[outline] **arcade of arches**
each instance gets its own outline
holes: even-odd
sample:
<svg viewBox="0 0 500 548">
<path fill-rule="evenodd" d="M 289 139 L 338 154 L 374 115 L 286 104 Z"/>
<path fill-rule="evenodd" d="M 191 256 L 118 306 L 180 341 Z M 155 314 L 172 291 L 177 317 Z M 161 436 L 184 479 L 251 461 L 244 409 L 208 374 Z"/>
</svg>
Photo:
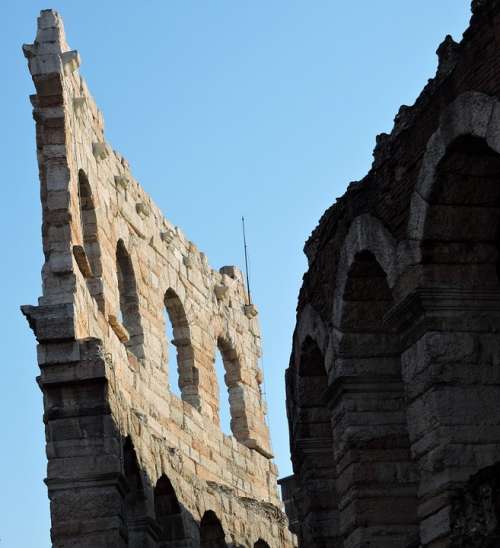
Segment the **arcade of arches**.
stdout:
<svg viewBox="0 0 500 548">
<path fill-rule="evenodd" d="M 299 297 L 292 355 L 286 377 L 293 475 L 280 481 L 292 530 L 297 534 L 301 548 L 400 548 L 483 547 L 500 545 L 500 404 L 500 73 L 497 69 L 500 52 L 495 21 L 500 20 L 500 3 L 496 0 L 474 0 L 472 21 L 459 45 L 448 36 L 438 49 L 439 69 L 412 107 L 401 107 L 391 134 L 378 136 L 372 169 L 363 180 L 350 185 L 346 193 L 327 210 L 305 246 L 309 265 Z"/>
</svg>

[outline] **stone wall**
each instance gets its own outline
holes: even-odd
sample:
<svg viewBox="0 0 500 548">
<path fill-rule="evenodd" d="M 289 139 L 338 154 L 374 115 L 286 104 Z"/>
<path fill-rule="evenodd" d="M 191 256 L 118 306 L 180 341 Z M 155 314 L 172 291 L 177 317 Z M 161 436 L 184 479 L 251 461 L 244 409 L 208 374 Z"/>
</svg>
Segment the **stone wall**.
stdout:
<svg viewBox="0 0 500 548">
<path fill-rule="evenodd" d="M 38 339 L 39 385 L 43 391 L 48 463 L 47 481 L 51 506 L 53 547 L 130 547 L 204 546 L 285 547 L 293 545 L 277 492 L 277 470 L 273 463 L 261 387 L 260 338 L 256 307 L 249 303 L 241 272 L 231 265 L 212 271 L 204 254 L 164 217 L 132 175 L 126 160 L 105 141 L 103 118 L 79 73 L 80 55 L 67 46 L 61 17 L 52 10 L 41 11 L 35 43 L 23 47 L 37 93 L 30 98 L 34 108 L 43 218 L 43 294 L 37 306 L 21 307 Z M 219 424 L 219 392 L 214 367 L 216 351 L 222 354 L 230 405 L 232 437 L 222 434 Z M 165 309 L 172 324 L 182 400 L 170 392 L 167 365 L 169 359 L 164 320 Z"/>
<path fill-rule="evenodd" d="M 500 198 L 500 3 L 495 0 L 473 1 L 471 22 L 460 44 L 447 37 L 438 49 L 439 69 L 412 107 L 402 106 L 391 134 L 378 136 L 372 169 L 362 181 L 351 183 L 346 193 L 326 211 L 304 248 L 310 264 L 299 297 L 292 356 L 286 376 L 288 413 L 294 477 L 283 480 L 290 515 L 301 547 L 385 548 L 497 546 L 498 540 L 497 464 L 500 460 Z"/>
</svg>

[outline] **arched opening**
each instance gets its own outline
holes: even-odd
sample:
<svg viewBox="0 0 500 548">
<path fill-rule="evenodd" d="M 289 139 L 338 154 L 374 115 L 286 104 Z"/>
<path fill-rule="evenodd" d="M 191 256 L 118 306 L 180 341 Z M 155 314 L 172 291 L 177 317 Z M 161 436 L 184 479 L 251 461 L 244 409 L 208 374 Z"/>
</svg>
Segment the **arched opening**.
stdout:
<svg viewBox="0 0 500 548">
<path fill-rule="evenodd" d="M 165 361 L 167 365 L 169 386 L 170 392 L 178 397 L 182 397 L 182 393 L 178 360 L 178 352 L 174 342 L 175 341 L 173 327 L 166 307 L 164 310 L 164 318 L 166 342 L 166 356 Z"/>
<path fill-rule="evenodd" d="M 356 254 L 355 259 L 349 271 L 344 291 L 341 327 L 342 331 L 365 333 L 383 332 L 385 329 L 383 323 L 384 315 L 394 303 L 387 281 L 386 274 L 372 253 L 368 251 L 363 251 Z"/>
<path fill-rule="evenodd" d="M 329 412 L 324 403 L 323 395 L 328 385 L 327 377 L 323 355 L 316 342 L 308 335 L 301 346 L 298 369 L 298 378 L 296 383 L 297 399 L 300 408 L 303 412 L 300 416 L 300 437 L 321 439 L 328 443 L 332 440 Z M 328 448 L 332 448 L 331 443 Z"/>
<path fill-rule="evenodd" d="M 423 284 L 469 289 L 498 289 L 498 281 L 500 218 L 500 155 L 489 147 L 485 140 L 471 135 L 458 138 L 449 147 L 436 168 L 433 187 L 428 201 L 429 205 L 426 216 L 421 246 L 425 280 Z"/>
<path fill-rule="evenodd" d="M 165 320 L 167 343 L 167 358 L 170 388 L 174 394 L 181 396 L 183 400 L 199 409 L 200 405 L 199 391 L 198 387 L 199 383 L 198 373 L 194 361 L 194 351 L 191 342 L 190 329 L 183 304 L 173 289 L 169 287 L 164 296 L 165 312 Z"/>
<path fill-rule="evenodd" d="M 488 364 L 496 363 L 499 322 L 497 311 L 500 299 L 498 271 L 499 267 L 500 187 L 500 154 L 489 147 L 485 139 L 465 134 L 451 142 L 435 168 L 427 177 L 425 216 L 420 222 L 421 230 L 415 234 L 421 238 L 420 288 L 416 293 L 422 308 L 412 327 L 419 337 L 403 358 L 405 378 L 411 399 L 408 409 L 415 453 L 423 470 L 419 490 L 422 514 L 429 508 L 439 506 L 441 515 L 449 514 L 451 523 L 463 525 L 461 510 L 453 505 L 457 491 L 474 472 L 474 467 L 487 467 L 496 461 L 495 453 L 489 452 L 492 437 L 487 433 L 500 427 L 498 407 L 500 388 L 488 379 Z M 422 408 L 432 420 L 422 421 Z M 430 536 L 427 540 L 430 545 L 438 541 Z M 457 123 L 468 116 L 460 113 Z M 469 432 L 474 432 L 473 443 Z"/>
<path fill-rule="evenodd" d="M 219 399 L 219 422 L 222 431 L 228 435 L 232 434 L 241 441 L 247 433 L 247 420 L 243 397 L 243 390 L 241 386 L 241 369 L 237 353 L 231 344 L 220 336 L 217 341 L 217 349 L 215 359 L 215 368 Z"/>
<path fill-rule="evenodd" d="M 225 540 L 225 534 L 221 522 L 213 511 L 209 510 L 203 516 L 200 525 L 200 548 L 227 548 Z"/>
<path fill-rule="evenodd" d="M 336 545 L 338 541 L 335 529 L 330 524 L 338 522 L 338 511 L 335 484 L 336 473 L 333 458 L 333 443 L 330 411 L 326 404 L 325 393 L 328 387 L 324 356 L 316 341 L 310 336 L 306 336 L 299 349 L 294 384 L 295 417 L 296 421 L 292 430 L 292 451 L 294 472 L 299 481 L 299 490 L 295 496 L 299 500 L 297 521 L 299 541 L 305 546 L 318 547 L 325 544 Z"/>
<path fill-rule="evenodd" d="M 101 279 L 102 275 L 101 252 L 99 243 L 95 203 L 89 181 L 84 171 L 80 169 L 78 173 L 78 191 L 80 218 L 82 234 L 82 239 L 84 255 L 83 260 L 81 254 L 75 251 L 75 257 L 82 273 L 86 279 L 87 285 L 91 294 L 96 300 L 100 310 L 103 311 L 104 301 Z"/>
<path fill-rule="evenodd" d="M 119 311 L 120 317 L 118 318 L 128 332 L 127 348 L 138 358 L 143 357 L 143 332 L 139 309 L 139 302 L 135 275 L 131 259 L 121 238 L 117 243 L 116 256 L 116 263 L 119 294 Z"/>
<path fill-rule="evenodd" d="M 341 336 L 333 371 L 332 400 L 332 419 L 333 437 L 336 441 L 334 448 L 334 457 L 337 473 L 337 490 L 339 498 L 341 533 L 348 545 L 360 538 L 376 545 L 380 540 L 376 529 L 382 525 L 394 545 L 407 546 L 418 539 L 416 467 L 411 458 L 406 415 L 405 393 L 401 373 L 399 338 L 384 324 L 384 318 L 394 303 L 386 273 L 372 252 L 364 250 L 356 254 L 349 269 L 342 296 L 341 316 L 339 320 Z"/>
<path fill-rule="evenodd" d="M 254 548 L 270 548 L 269 544 L 263 540 L 261 539 L 260 539 L 254 544 Z"/>
<path fill-rule="evenodd" d="M 219 350 L 217 348 L 215 359 L 215 370 L 218 387 L 219 401 L 219 406 L 218 410 L 219 414 L 219 424 L 222 432 L 227 435 L 232 435 L 231 416 L 228 388 L 226 382 L 226 372 L 225 370 L 222 356 Z"/>
<path fill-rule="evenodd" d="M 125 497 L 126 520 L 130 546 L 138 545 L 147 538 L 144 529 L 144 522 L 147 515 L 147 498 L 145 493 L 142 475 L 139 466 L 135 450 L 131 438 L 126 437 L 123 447 L 123 472 L 125 477 L 128 490 Z"/>
<path fill-rule="evenodd" d="M 185 532 L 181 508 L 174 489 L 170 481 L 167 476 L 163 475 L 157 481 L 154 491 L 154 503 L 156 520 L 161 530 L 160 539 L 163 542 L 167 542 L 181 540 L 185 538 Z"/>
</svg>

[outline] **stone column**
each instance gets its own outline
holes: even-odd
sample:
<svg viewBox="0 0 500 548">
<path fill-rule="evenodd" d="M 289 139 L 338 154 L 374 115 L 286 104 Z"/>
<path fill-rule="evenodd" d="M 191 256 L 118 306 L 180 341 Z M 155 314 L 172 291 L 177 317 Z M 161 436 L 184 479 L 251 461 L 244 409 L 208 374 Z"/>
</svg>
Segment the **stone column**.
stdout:
<svg viewBox="0 0 500 548">
<path fill-rule="evenodd" d="M 295 475 L 294 481 L 288 483 L 288 491 L 293 501 L 297 514 L 295 527 L 299 540 L 299 545 L 314 548 L 340 547 L 337 499 L 335 488 L 335 465 L 333 459 L 333 445 L 330 412 L 323 397 L 328 385 L 324 356 L 314 338 L 306 336 L 300 346 L 300 351 L 296 352 L 297 359 L 292 358 L 291 366 L 286 374 L 288 413 L 290 419 L 292 463 Z"/>
<path fill-rule="evenodd" d="M 302 460 L 300 471 L 300 492 L 297 498 L 299 514 L 299 527 L 298 534 L 301 546 L 312 548 L 326 548 L 331 547 L 338 548 L 342 547 L 339 531 L 339 514 L 337 506 L 337 497 L 335 489 L 333 454 L 331 439 L 327 438 L 323 440 L 299 440 L 295 446 L 295 454 L 300 456 Z"/>
<path fill-rule="evenodd" d="M 500 292 L 441 289 L 418 289 L 395 308 L 391 314 L 393 321 L 397 321 L 403 331 L 402 371 L 407 393 L 407 411 L 412 453 L 419 465 L 420 473 L 418 513 L 422 546 L 435 548 L 450 545 L 450 533 L 458 516 L 452 515 L 453 500 L 457 491 L 479 470 L 500 460 L 500 339 L 497 332 L 500 327 Z"/>
<path fill-rule="evenodd" d="M 409 453 L 409 444 L 406 421 L 403 386 L 401 379 L 398 349 L 394 338 L 381 333 L 371 334 L 344 334 L 335 364 L 328 394 L 329 405 L 332 412 L 332 427 L 337 481 L 336 488 L 339 499 L 340 531 L 344 541 L 343 548 L 354 548 L 368 545 L 372 548 L 405 548 L 414 542 L 418 534 L 416 510 L 416 472 Z"/>
</svg>

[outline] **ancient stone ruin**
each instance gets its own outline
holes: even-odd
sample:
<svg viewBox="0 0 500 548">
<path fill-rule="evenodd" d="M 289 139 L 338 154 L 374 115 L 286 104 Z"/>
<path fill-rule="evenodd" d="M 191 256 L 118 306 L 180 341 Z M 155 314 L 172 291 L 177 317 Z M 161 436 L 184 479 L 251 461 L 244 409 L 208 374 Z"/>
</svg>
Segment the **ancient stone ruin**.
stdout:
<svg viewBox="0 0 500 548">
<path fill-rule="evenodd" d="M 282 480 L 288 513 L 301 547 L 321 548 L 500 547 L 500 39 L 500 1 L 494 0 L 473 1 L 472 18 L 460 44 L 447 37 L 438 49 L 439 68 L 413 106 L 400 108 L 392 134 L 378 136 L 372 169 L 362 181 L 350 184 L 346 193 L 326 211 L 304 248 L 309 265 L 300 294 L 291 360 L 286 377 L 289 426 L 294 475 Z"/>
<path fill-rule="evenodd" d="M 105 142 L 103 119 L 79 73 L 80 55 L 67 45 L 60 16 L 53 10 L 41 11 L 35 43 L 23 47 L 37 92 L 31 98 L 34 110 L 43 215 L 43 294 L 37 306 L 21 307 L 38 340 L 39 386 L 43 392 L 48 464 L 47 483 L 51 510 L 53 546 L 57 548 L 144 547 L 290 547 L 293 543 L 277 492 L 277 470 L 273 463 L 261 389 L 260 338 L 256 307 L 249 303 L 240 270 L 231 266 L 212 271 L 204 254 L 165 218 L 132 176 L 126 160 Z M 219 395 L 213 360 L 218 348 L 222 355 L 230 404 L 232 437 L 224 435 L 219 428 Z M 176 360 L 182 399 L 169 392 L 167 360 Z M 172 325 L 177 356 L 167 356 L 164 314 L 165 309 Z"/>
</svg>

